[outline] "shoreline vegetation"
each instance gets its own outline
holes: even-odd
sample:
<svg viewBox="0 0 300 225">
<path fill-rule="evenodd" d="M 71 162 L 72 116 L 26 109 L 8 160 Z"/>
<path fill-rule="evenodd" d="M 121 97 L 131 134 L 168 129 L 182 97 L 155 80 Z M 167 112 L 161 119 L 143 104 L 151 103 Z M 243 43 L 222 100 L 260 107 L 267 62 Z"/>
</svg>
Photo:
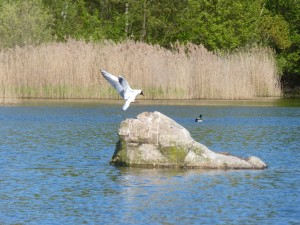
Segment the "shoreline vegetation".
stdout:
<svg viewBox="0 0 300 225">
<path fill-rule="evenodd" d="M 144 89 L 145 99 L 157 100 L 162 99 L 207 99 L 230 100 L 253 99 L 259 97 L 282 97 L 282 92 L 276 65 L 274 52 L 270 49 L 257 46 L 251 48 L 239 50 L 232 53 L 214 53 L 207 50 L 201 45 L 187 44 L 174 46 L 172 51 L 155 45 L 151 45 L 141 42 L 127 41 L 117 44 L 106 40 L 100 44 L 70 39 L 66 42 L 47 43 L 36 46 L 17 47 L 0 51 L 0 102 L 9 103 L 11 99 L 120 99 L 117 94 L 100 74 L 100 67 L 116 75 L 123 75 L 131 84 L 133 88 Z"/>
<path fill-rule="evenodd" d="M 202 99 L 198 99 L 176 100 L 164 99 L 154 100 L 146 99 L 146 100 L 142 97 L 135 100 L 138 105 L 153 105 L 188 106 L 300 106 L 300 102 L 293 98 L 271 97 L 261 97 L 248 100 L 226 100 L 208 99 L 210 100 Z M 100 105 L 98 104 L 107 105 L 118 105 L 122 106 L 124 103 L 122 99 L 39 99 L 14 99 L 14 104 L 33 106 L 36 105 L 40 106 L 47 105 L 61 106 L 72 105 Z"/>
</svg>

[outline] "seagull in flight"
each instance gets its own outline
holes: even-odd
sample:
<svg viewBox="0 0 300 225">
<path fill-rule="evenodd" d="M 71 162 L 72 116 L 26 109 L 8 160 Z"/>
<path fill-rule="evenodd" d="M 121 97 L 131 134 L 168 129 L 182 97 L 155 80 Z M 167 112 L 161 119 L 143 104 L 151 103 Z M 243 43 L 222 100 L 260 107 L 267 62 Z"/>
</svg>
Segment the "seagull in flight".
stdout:
<svg viewBox="0 0 300 225">
<path fill-rule="evenodd" d="M 143 91 L 138 89 L 131 89 L 126 79 L 121 76 L 117 77 L 113 75 L 102 69 L 101 68 L 101 72 L 103 76 L 117 91 L 120 96 L 126 101 L 123 107 L 122 108 L 124 111 L 129 107 L 131 102 L 134 102 L 137 95 L 144 95 Z"/>
</svg>

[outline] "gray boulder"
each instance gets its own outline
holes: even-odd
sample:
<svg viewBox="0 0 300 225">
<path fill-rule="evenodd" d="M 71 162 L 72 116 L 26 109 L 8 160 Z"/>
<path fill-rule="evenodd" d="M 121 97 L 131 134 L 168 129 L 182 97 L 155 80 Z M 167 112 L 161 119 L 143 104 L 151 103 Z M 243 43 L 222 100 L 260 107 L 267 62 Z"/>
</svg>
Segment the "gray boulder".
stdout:
<svg viewBox="0 0 300 225">
<path fill-rule="evenodd" d="M 159 112 L 145 112 L 138 115 L 137 119 L 127 119 L 121 122 L 119 133 L 119 140 L 116 145 L 116 149 L 111 161 L 112 165 L 127 166 L 152 167 L 169 167 L 192 168 L 219 169 L 262 169 L 266 168 L 266 164 L 258 158 L 253 156 L 246 159 L 223 153 L 217 153 L 212 151 L 202 144 L 198 143 L 191 137 L 189 132 L 183 127 L 170 118 Z"/>
</svg>

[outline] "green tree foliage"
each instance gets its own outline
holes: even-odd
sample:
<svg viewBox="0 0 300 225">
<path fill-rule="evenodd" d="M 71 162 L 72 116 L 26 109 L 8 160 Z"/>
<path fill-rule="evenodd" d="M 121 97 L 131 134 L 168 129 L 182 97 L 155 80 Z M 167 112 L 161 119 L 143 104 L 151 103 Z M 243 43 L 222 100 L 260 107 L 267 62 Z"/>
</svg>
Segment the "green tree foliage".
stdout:
<svg viewBox="0 0 300 225">
<path fill-rule="evenodd" d="M 43 0 L 45 5 L 49 7 L 55 20 L 54 21 L 55 38 L 59 40 L 63 40 L 70 37 L 78 39 L 95 40 L 99 40 L 103 38 L 105 31 L 101 27 L 100 19 L 98 16 L 98 10 L 90 10 L 89 4 L 88 4 L 83 0 L 67 0 L 63 1 L 59 0 Z"/>
<path fill-rule="evenodd" d="M 0 6 L 0 48 L 13 47 L 17 45 L 22 46 L 26 44 L 32 45 L 33 44 L 39 44 L 43 42 L 51 40 L 52 36 L 52 24 L 53 20 L 51 15 L 47 9 L 42 4 L 41 0 L 33 0 L 23 1 L 2 1 L 2 4 Z"/>
<path fill-rule="evenodd" d="M 289 24 L 285 21 L 283 17 L 279 15 L 272 16 L 268 14 L 269 15 L 266 15 L 262 16 L 260 23 L 259 30 L 262 40 L 266 42 L 274 47 L 282 50 L 290 47 L 291 43 L 289 32 Z"/>
<path fill-rule="evenodd" d="M 289 32 L 288 37 L 290 41 L 290 46 L 286 48 L 276 49 L 279 63 L 281 69 L 283 73 L 283 78 L 282 76 L 283 81 L 291 87 L 296 86 L 300 86 L 300 0 L 266 0 L 265 7 L 269 10 L 270 14 L 274 16 L 278 16 L 282 18 L 286 21 L 285 25 L 289 28 Z"/>
<path fill-rule="evenodd" d="M 104 36 L 106 39 L 110 39 L 115 41 L 122 40 L 127 37 L 126 36 L 126 29 L 125 31 L 126 23 L 126 5 L 127 1 L 121 0 L 98 0 L 97 3 L 100 10 L 99 11 L 99 16 L 101 21 L 101 25 L 104 30 Z"/>
<path fill-rule="evenodd" d="M 186 41 L 191 41 L 197 44 L 204 44 L 209 50 L 219 50 L 221 49 L 230 50 L 256 42 L 258 39 L 257 26 L 259 15 L 259 0 L 248 1 L 242 0 L 189 0 L 188 3 L 185 14 L 181 17 L 182 21 L 181 22 L 183 28 L 181 32 L 181 37 Z"/>
<path fill-rule="evenodd" d="M 178 0 L 169 1 L 167 0 L 127 0 L 128 13 L 127 17 L 128 21 L 128 27 L 127 36 L 136 40 L 147 41 L 145 42 L 156 44 L 167 47 L 170 46 L 170 43 L 174 43 L 178 38 L 178 31 L 181 29 L 180 18 L 182 16 L 182 12 L 186 7 L 187 3 L 186 1 Z"/>
<path fill-rule="evenodd" d="M 252 43 L 257 42 L 259 34 L 257 30 L 260 8 L 260 0 L 249 1 L 239 0 L 175 0 L 171 1 L 167 0 L 132 0 L 122 1 L 118 0 L 110 1 L 103 1 L 98 1 L 98 7 L 102 7 L 106 8 L 105 12 L 111 12 L 111 5 L 115 4 L 114 9 L 118 9 L 115 13 L 115 19 L 113 13 L 107 14 L 101 13 L 101 17 L 105 22 L 108 18 L 112 23 L 117 18 L 123 20 L 122 24 L 114 22 L 119 25 L 114 27 L 118 29 L 126 36 L 135 40 L 140 40 L 169 47 L 171 43 L 178 41 L 183 42 L 191 42 L 204 45 L 211 50 L 227 49 L 232 49 Z M 111 17 L 106 16 L 111 15 Z"/>
</svg>

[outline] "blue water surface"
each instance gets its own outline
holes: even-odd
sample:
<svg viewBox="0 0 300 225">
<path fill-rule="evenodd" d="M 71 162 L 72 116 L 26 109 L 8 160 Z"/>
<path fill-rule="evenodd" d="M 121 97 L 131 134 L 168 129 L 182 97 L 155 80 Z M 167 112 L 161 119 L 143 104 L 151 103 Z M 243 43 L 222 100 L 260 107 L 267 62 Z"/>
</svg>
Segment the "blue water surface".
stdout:
<svg viewBox="0 0 300 225">
<path fill-rule="evenodd" d="M 120 104 L 86 103 L 31 103 L 0 107 L 0 224 L 300 224 L 300 108 L 276 106 L 263 107 L 251 106 L 211 106 L 133 105 L 124 113 Z M 121 121 L 127 118 L 134 118 L 143 111 L 160 111 L 188 129 L 195 140 L 201 142 L 214 151 L 226 152 L 243 157 L 257 156 L 268 164 L 268 168 L 264 170 L 203 170 L 119 168 L 109 165 L 118 137 L 118 129 Z M 203 123 L 195 123 L 193 119 L 201 113 L 204 119 Z"/>
</svg>

